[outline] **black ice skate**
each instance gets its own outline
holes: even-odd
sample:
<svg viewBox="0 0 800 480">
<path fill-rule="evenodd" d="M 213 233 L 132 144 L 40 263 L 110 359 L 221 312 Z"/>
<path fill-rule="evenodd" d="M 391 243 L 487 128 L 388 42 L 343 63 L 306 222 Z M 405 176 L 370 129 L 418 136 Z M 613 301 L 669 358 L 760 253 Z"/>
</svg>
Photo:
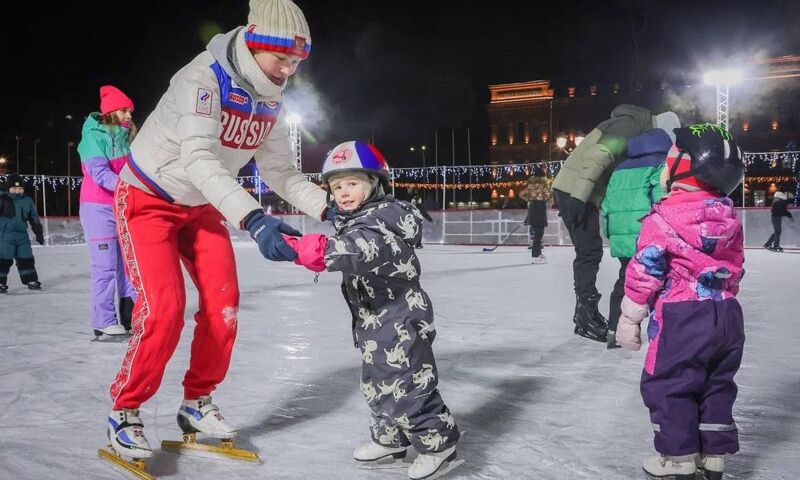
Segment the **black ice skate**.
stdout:
<svg viewBox="0 0 800 480">
<path fill-rule="evenodd" d="M 41 283 L 38 281 L 31 281 L 26 284 L 29 290 L 41 290 Z"/>
<path fill-rule="evenodd" d="M 604 343 L 607 341 L 608 327 L 607 319 L 600 314 L 598 309 L 598 305 L 600 298 L 600 294 L 588 294 L 578 297 L 573 322 L 575 323 L 574 334 L 596 341 Z"/>
<path fill-rule="evenodd" d="M 8 291 L 8 286 L 5 284 L 0 284 L 0 294 L 6 294 Z"/>
</svg>

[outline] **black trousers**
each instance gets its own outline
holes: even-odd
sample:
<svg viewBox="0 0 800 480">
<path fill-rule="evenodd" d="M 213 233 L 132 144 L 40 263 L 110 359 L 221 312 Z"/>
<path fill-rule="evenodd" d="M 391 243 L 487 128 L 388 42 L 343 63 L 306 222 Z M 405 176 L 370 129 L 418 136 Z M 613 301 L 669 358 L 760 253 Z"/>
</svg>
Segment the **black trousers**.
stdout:
<svg viewBox="0 0 800 480">
<path fill-rule="evenodd" d="M 624 296 L 625 274 L 628 264 L 631 259 L 627 257 L 620 257 L 618 259 L 620 263 L 620 268 L 617 281 L 610 296 L 608 324 L 610 331 L 616 331 L 619 319 L 621 315 L 621 303 Z"/>
<path fill-rule="evenodd" d="M 530 234 L 532 238 L 532 247 L 531 249 L 532 257 L 537 257 L 541 255 L 542 251 L 542 240 L 546 226 L 536 226 L 530 225 Z"/>
<path fill-rule="evenodd" d="M 773 216 L 771 219 L 773 227 L 774 232 L 769 238 L 765 245 L 766 247 L 770 247 L 770 246 L 775 248 L 780 247 L 780 238 L 782 231 L 782 217 L 778 216 Z"/>
<path fill-rule="evenodd" d="M 597 207 L 590 202 L 587 202 L 585 212 L 580 223 L 570 225 L 564 222 L 576 251 L 576 257 L 573 263 L 574 289 L 579 297 L 598 293 L 596 286 L 596 279 L 603 253 L 602 240 L 600 233 L 600 216 Z M 556 201 L 558 205 L 559 213 L 563 221 L 562 209 L 570 195 L 554 189 Z"/>
</svg>

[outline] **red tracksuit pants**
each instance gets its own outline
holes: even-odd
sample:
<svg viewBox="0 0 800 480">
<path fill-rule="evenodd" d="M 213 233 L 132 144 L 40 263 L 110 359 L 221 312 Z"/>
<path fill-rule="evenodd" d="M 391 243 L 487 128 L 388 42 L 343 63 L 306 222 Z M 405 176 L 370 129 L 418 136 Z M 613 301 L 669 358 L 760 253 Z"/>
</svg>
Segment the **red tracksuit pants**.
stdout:
<svg viewBox="0 0 800 480">
<path fill-rule="evenodd" d="M 115 201 L 118 235 L 128 274 L 137 294 L 132 320 L 132 334 L 123 363 L 110 389 L 115 409 L 127 408 L 135 409 L 154 395 L 160 386 L 165 368 L 178 343 L 184 323 L 186 295 L 181 262 L 198 290 L 199 310 L 194 316 L 195 324 L 189 367 L 183 380 L 184 398 L 190 399 L 210 394 L 226 375 L 237 330 L 239 292 L 234 253 L 228 231 L 219 212 L 211 204 L 191 207 L 172 204 L 121 181 L 116 191 Z"/>
</svg>

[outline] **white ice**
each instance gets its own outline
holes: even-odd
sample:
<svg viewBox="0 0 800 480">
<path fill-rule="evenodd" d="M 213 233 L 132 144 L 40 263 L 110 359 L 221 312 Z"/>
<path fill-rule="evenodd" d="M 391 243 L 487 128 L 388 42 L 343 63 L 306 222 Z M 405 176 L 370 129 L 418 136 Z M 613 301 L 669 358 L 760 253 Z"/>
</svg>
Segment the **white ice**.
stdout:
<svg viewBox="0 0 800 480">
<path fill-rule="evenodd" d="M 571 248 L 550 247 L 545 252 L 551 263 L 532 266 L 528 249 L 504 246 L 489 254 L 479 247 L 427 245 L 420 253 L 423 270 L 422 282 L 434 302 L 438 335 L 434 346 L 440 374 L 440 390 L 464 433 L 457 453 L 464 462 L 444 477 L 456 479 L 641 479 L 640 460 L 652 452 L 652 431 L 637 387 L 644 353 L 615 350 L 572 335 Z M 293 264 L 264 262 L 253 243 L 236 243 L 241 293 L 239 335 L 227 379 L 213 395 L 228 419 L 240 427 L 241 447 L 257 450 L 263 460 L 260 465 L 181 456 L 156 449 L 148 468 L 161 479 L 406 479 L 406 468 L 367 470 L 351 460 L 352 449 L 368 439 L 368 410 L 359 390 L 360 353 L 352 345 L 349 315 L 339 290 L 340 274 L 326 273 L 314 284 L 312 274 Z M 36 293 L 23 288 L 12 269 L 9 295 L 0 296 L 0 479 L 115 479 L 123 476 L 98 459 L 96 450 L 106 444 L 105 421 L 110 405 L 108 389 L 125 349 L 125 344 L 90 342 L 87 249 L 82 245 L 35 248 L 36 259 L 44 289 Z M 741 452 L 727 460 L 727 479 L 800 479 L 800 348 L 800 321 L 796 282 L 800 256 L 748 249 L 745 280 L 739 297 L 745 312 L 747 339 L 743 366 L 736 378 L 740 388 L 734 414 L 740 430 Z M 150 444 L 180 437 L 174 417 L 182 396 L 181 380 L 188 361 L 196 294 L 191 287 L 184 332 L 157 394 L 141 408 Z M 606 253 L 599 276 L 604 312 L 619 264 Z"/>
</svg>

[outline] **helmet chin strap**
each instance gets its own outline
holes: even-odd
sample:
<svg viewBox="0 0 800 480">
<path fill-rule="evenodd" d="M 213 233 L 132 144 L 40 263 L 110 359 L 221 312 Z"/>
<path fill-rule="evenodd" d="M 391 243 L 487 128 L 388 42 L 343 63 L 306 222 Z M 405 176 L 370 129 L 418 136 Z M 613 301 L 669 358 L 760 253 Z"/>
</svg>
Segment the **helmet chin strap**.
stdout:
<svg viewBox="0 0 800 480">
<path fill-rule="evenodd" d="M 681 173 L 676 175 L 677 170 L 679 165 L 682 158 L 686 153 L 685 151 L 681 150 L 677 158 L 670 169 L 669 176 L 667 180 L 667 191 L 669 192 L 673 183 L 678 180 L 692 176 L 691 168 L 690 171 Z"/>
</svg>

